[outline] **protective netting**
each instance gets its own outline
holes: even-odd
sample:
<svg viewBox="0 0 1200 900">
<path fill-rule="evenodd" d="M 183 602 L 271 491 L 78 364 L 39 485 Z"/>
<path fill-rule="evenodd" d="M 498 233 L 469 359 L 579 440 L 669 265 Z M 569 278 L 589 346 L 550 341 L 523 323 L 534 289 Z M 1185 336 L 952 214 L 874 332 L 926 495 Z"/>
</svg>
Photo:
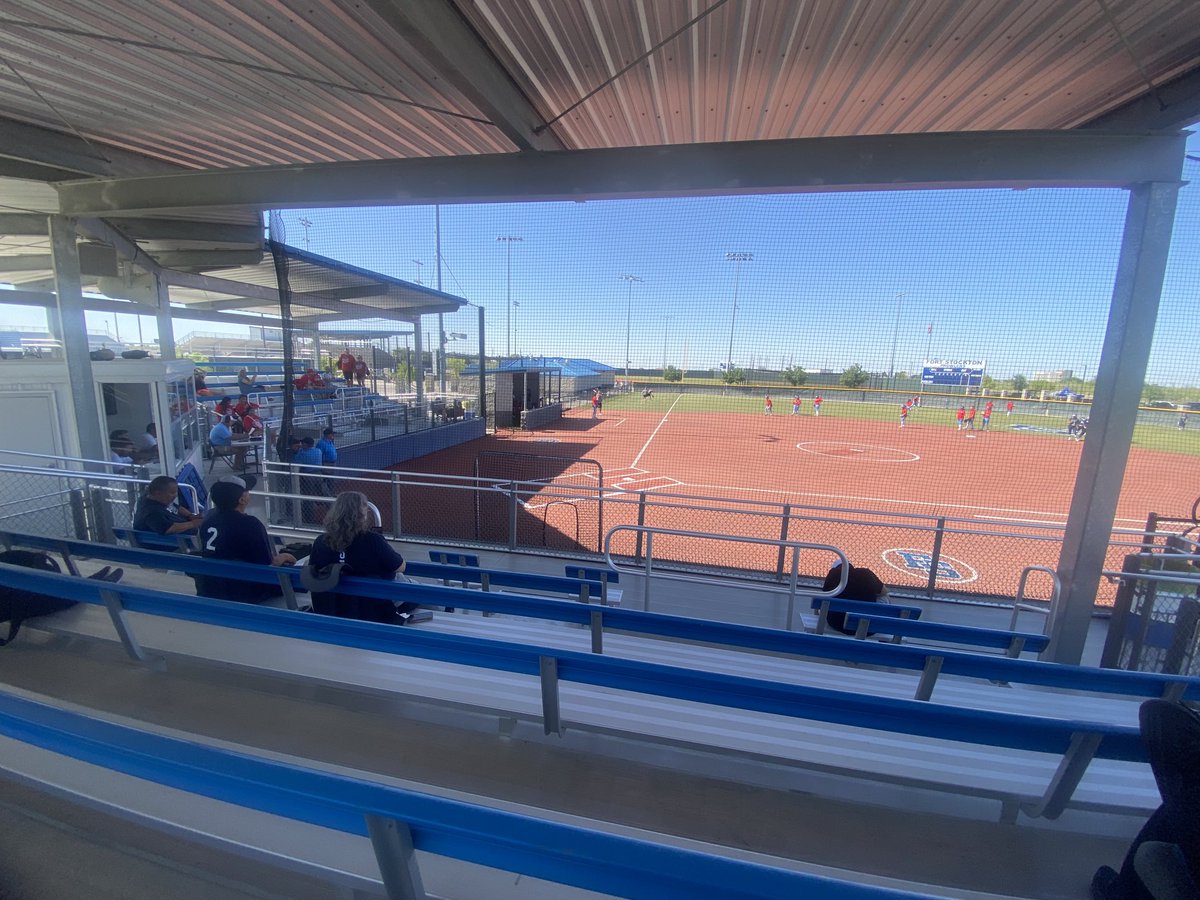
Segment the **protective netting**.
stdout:
<svg viewBox="0 0 1200 900">
<path fill-rule="evenodd" d="M 516 400 L 517 375 L 555 366 L 565 413 L 528 431 L 516 410 L 486 450 L 595 460 L 605 469 L 604 529 L 627 524 L 833 544 L 901 586 L 965 592 L 1011 595 L 1026 563 L 1054 566 L 1084 444 L 1124 226 L 1128 194 L 1118 190 L 977 190 L 699 198 L 287 212 L 291 222 L 303 217 L 310 249 L 365 268 L 440 287 L 485 308 L 487 324 L 485 392 L 492 410 Z M 1200 275 L 1189 241 L 1175 240 L 1158 332 L 1116 526 L 1139 531 L 1149 513 L 1187 510 L 1200 480 L 1200 408 L 1200 373 L 1187 343 L 1189 303 Z M 601 502 L 543 496 L 546 486 L 519 497 L 516 545 L 594 549 Z M 478 538 L 510 541 L 511 502 L 494 490 L 460 504 L 405 498 L 405 522 L 420 522 L 421 533 L 468 539 L 462 516 Z M 779 549 L 670 539 L 657 543 L 664 560 L 779 575 Z M 445 317 L 462 396 L 478 394 L 477 325 L 474 310 Z M 373 467 L 473 476 L 469 455 L 445 449 L 409 460 L 370 459 Z M 1196 188 L 1181 193 L 1178 234 L 1200 225 Z M 621 532 L 621 552 L 637 556 L 636 536 Z M 802 553 L 802 568 L 814 579 L 822 566 Z M 749 500 L 776 505 L 773 512 L 747 510 Z"/>
</svg>

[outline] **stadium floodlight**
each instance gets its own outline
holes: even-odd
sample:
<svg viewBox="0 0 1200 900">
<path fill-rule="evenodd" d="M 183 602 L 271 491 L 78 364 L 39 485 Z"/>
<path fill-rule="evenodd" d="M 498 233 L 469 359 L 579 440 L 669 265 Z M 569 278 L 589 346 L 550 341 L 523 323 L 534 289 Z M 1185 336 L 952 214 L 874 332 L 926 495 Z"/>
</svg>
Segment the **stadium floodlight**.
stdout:
<svg viewBox="0 0 1200 900">
<path fill-rule="evenodd" d="M 411 262 L 417 266 L 417 276 L 413 282 L 418 285 L 423 285 L 420 275 L 424 264 L 421 260 L 412 259 Z"/>
<path fill-rule="evenodd" d="M 753 253 L 742 251 L 737 252 L 728 252 L 724 255 L 726 260 L 735 262 L 735 275 L 733 295 L 730 336 L 725 371 L 732 372 L 732 349 L 734 338 L 736 315 L 738 307 L 738 292 L 740 277 L 740 268 L 742 263 L 753 260 Z"/>
<path fill-rule="evenodd" d="M 630 382 L 630 345 L 631 323 L 631 303 L 632 287 L 634 282 L 642 283 L 643 279 L 635 275 L 629 274 L 622 274 L 617 277 L 627 282 L 628 287 L 627 294 L 627 322 L 626 337 L 625 360 L 625 380 L 627 387 Z"/>
<path fill-rule="evenodd" d="M 896 294 L 897 304 L 897 310 L 894 328 L 893 341 L 891 352 L 891 357 L 889 367 L 889 386 L 894 389 L 895 385 L 895 371 L 894 367 L 898 338 L 898 333 L 901 314 L 902 300 L 907 292 L 899 292 Z"/>
<path fill-rule="evenodd" d="M 507 338 L 506 349 L 506 357 L 512 357 L 512 313 L 513 305 L 511 295 L 511 251 L 513 242 L 523 242 L 523 236 L 503 235 L 496 238 L 496 242 L 502 242 L 506 245 L 507 267 L 506 293 Z"/>
</svg>

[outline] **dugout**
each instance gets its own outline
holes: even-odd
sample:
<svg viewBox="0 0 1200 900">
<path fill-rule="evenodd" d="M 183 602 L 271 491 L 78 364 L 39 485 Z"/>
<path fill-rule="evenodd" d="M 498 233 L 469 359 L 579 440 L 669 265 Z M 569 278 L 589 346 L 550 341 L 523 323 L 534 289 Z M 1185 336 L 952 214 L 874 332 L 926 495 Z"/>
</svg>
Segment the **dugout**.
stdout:
<svg viewBox="0 0 1200 900">
<path fill-rule="evenodd" d="M 484 372 L 493 387 L 495 422 L 496 428 L 538 428 L 562 417 L 562 370 L 555 366 L 515 366 L 511 364 Z"/>
</svg>

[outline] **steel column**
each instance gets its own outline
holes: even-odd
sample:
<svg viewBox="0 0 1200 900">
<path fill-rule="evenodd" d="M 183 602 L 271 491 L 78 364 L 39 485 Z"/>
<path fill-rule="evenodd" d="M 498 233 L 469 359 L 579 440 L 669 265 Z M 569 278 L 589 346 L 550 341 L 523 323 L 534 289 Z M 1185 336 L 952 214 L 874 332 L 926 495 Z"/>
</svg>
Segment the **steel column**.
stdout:
<svg viewBox="0 0 1200 900">
<path fill-rule="evenodd" d="M 1153 338 L 1175 215 L 1179 182 L 1136 184 L 1131 190 L 1106 333 L 1098 370 L 1087 438 L 1083 446 L 1058 568 L 1064 590 L 1060 614 L 1052 625 L 1051 642 L 1043 659 L 1077 665 L 1081 660 L 1116 513 Z"/>
</svg>

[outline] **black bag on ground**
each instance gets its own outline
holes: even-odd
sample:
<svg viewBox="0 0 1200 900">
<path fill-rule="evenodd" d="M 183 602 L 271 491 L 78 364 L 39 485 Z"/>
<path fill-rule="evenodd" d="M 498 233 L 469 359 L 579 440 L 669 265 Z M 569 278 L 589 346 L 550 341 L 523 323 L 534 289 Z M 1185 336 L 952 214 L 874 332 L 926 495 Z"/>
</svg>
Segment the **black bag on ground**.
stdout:
<svg viewBox="0 0 1200 900">
<path fill-rule="evenodd" d="M 9 632 L 6 639 L 0 639 L 0 646 L 10 643 L 16 636 L 24 620 L 50 614 L 77 605 L 75 601 L 40 594 L 22 589 L 0 586 L 0 623 L 9 622 Z M 25 567 L 46 572 L 61 573 L 61 569 L 56 561 L 43 551 L 9 550 L 0 552 L 0 563 Z"/>
</svg>

